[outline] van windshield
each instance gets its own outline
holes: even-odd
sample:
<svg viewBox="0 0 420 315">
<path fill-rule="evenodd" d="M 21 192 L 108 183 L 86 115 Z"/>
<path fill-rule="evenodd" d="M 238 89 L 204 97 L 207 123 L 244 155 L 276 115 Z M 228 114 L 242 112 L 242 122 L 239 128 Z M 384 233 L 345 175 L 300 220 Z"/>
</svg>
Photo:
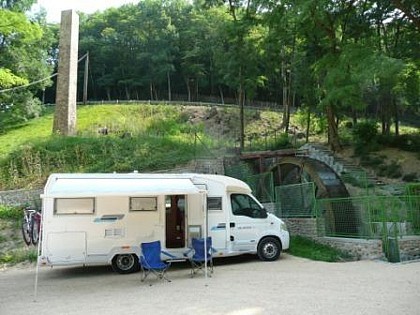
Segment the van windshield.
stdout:
<svg viewBox="0 0 420 315">
<path fill-rule="evenodd" d="M 253 218 L 266 218 L 267 214 L 266 210 L 259 205 L 253 198 L 248 195 L 242 194 L 231 194 L 231 201 L 232 211 L 235 216 L 245 216 Z"/>
</svg>

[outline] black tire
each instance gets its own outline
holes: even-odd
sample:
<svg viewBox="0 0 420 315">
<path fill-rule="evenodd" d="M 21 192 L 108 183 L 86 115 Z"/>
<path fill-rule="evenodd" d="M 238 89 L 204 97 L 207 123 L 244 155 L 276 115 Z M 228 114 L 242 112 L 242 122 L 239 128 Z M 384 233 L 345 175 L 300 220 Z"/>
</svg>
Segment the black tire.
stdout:
<svg viewBox="0 0 420 315">
<path fill-rule="evenodd" d="M 119 254 L 114 257 L 112 261 L 112 266 L 113 270 L 121 274 L 127 274 L 135 272 L 139 270 L 138 256 L 134 254 Z"/>
<path fill-rule="evenodd" d="M 32 229 L 31 233 L 31 237 L 32 243 L 33 245 L 37 245 L 39 240 L 40 225 L 40 221 L 39 221 L 33 217 L 32 220 L 32 225 L 31 229 Z"/>
<path fill-rule="evenodd" d="M 281 244 L 278 239 L 277 239 L 273 237 L 267 237 L 263 239 L 259 243 L 258 247 L 258 251 L 257 249 L 259 259 L 263 260 L 264 261 L 274 261 L 278 259 L 280 255 L 282 248 Z"/>
<path fill-rule="evenodd" d="M 25 220 L 24 220 L 22 224 L 21 230 L 22 230 L 23 239 L 27 246 L 31 245 L 32 239 L 30 223 Z"/>
</svg>

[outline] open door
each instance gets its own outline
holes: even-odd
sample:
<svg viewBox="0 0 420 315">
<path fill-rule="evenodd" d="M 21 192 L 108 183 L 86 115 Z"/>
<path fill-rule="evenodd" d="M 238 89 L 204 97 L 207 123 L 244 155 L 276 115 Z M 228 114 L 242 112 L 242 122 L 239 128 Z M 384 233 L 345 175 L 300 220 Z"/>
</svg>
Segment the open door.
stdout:
<svg viewBox="0 0 420 315">
<path fill-rule="evenodd" d="M 165 197 L 166 219 L 166 248 L 181 248 L 185 247 L 185 217 L 186 195 L 169 195 Z"/>
</svg>

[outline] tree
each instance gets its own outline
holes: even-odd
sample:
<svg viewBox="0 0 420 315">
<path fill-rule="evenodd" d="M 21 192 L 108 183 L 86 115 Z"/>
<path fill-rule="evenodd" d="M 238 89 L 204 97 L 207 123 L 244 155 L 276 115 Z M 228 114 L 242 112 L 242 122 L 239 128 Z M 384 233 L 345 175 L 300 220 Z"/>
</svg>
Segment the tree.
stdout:
<svg viewBox="0 0 420 315">
<path fill-rule="evenodd" d="M 224 44 L 216 56 L 216 65 L 220 72 L 225 84 L 235 90 L 237 102 L 240 108 L 240 148 L 243 149 L 245 141 L 245 122 L 244 111 L 246 98 L 251 99 L 253 98 L 258 87 L 264 85 L 266 78 L 262 70 L 261 63 L 263 52 L 262 45 L 266 30 L 260 23 L 257 15 L 258 3 L 250 1 L 244 2 L 231 0 L 228 7 L 231 18 L 228 24 L 226 23 L 225 29 L 220 36 L 224 36 Z"/>
<path fill-rule="evenodd" d="M 0 89 L 9 88 L 14 88 L 11 90 L 3 91 L 0 95 L 0 101 L 9 104 L 9 111 L 13 112 L 17 118 L 24 119 L 39 114 L 41 108 L 39 101 L 33 101 L 33 94 L 44 88 L 49 84 L 48 80 L 43 80 L 50 75 L 52 68 L 48 63 L 47 46 L 50 42 L 43 31 L 43 27 L 36 21 L 30 21 L 22 11 L 30 7 L 34 1 L 1 1 L 0 18 L 0 54 L 2 57 L 0 60 Z M 32 84 L 24 89 L 17 87 L 31 83 Z"/>
</svg>

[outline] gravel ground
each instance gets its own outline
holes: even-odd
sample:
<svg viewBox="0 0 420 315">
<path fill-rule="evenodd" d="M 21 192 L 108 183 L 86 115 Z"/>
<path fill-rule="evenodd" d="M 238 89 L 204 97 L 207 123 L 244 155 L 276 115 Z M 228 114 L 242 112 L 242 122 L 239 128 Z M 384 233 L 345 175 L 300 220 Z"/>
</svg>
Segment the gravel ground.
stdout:
<svg viewBox="0 0 420 315">
<path fill-rule="evenodd" d="M 273 262 L 260 262 L 253 256 L 236 257 L 216 260 L 214 276 L 207 279 L 202 275 L 191 278 L 189 274 L 189 266 L 183 262 L 173 265 L 168 274 L 172 282 L 161 282 L 149 277 L 144 283 L 140 282 L 140 273 L 125 275 L 116 274 L 108 267 L 64 268 L 40 268 L 37 291 L 35 297 L 35 266 L 10 268 L 0 271 L 0 315 L 36 313 L 45 315 L 52 314 L 152 314 L 238 315 L 295 314 L 420 314 L 420 262 L 391 264 L 379 261 L 363 261 L 339 263 L 316 262 L 283 254 L 280 260 Z"/>
</svg>

